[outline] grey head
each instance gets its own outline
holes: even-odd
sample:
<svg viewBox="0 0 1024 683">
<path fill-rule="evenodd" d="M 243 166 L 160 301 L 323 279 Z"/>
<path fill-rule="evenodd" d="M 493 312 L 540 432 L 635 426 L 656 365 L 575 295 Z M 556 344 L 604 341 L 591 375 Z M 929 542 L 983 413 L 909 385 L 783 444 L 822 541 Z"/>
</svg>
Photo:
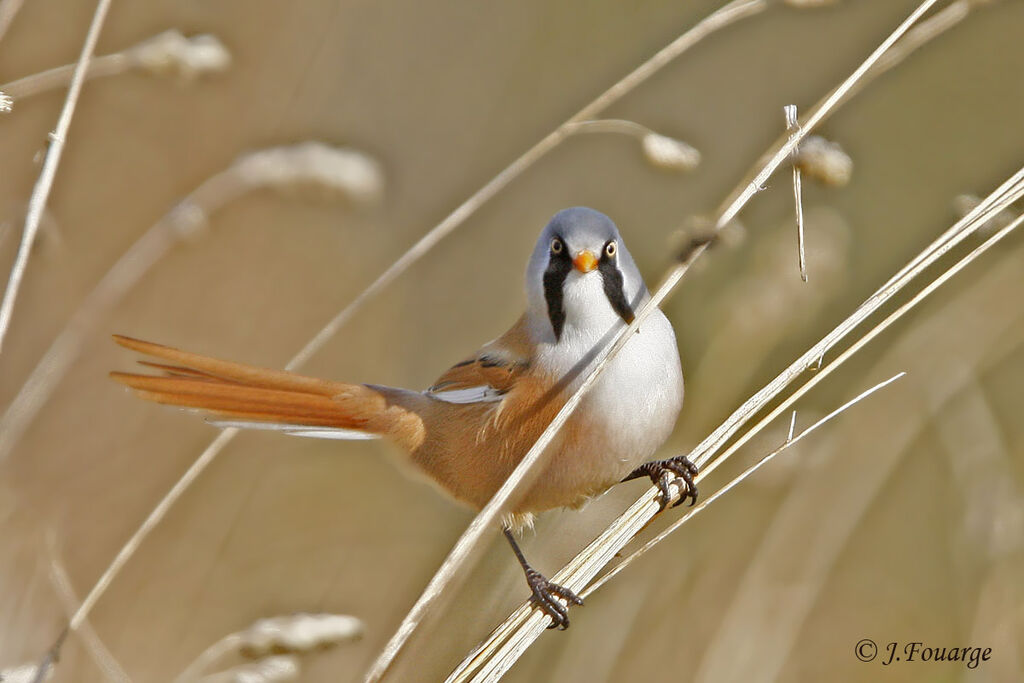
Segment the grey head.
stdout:
<svg viewBox="0 0 1024 683">
<path fill-rule="evenodd" d="M 530 316 L 536 321 L 546 319 L 555 342 L 560 340 L 566 328 L 603 333 L 617 318 L 627 323 L 632 321 L 636 309 L 647 297 L 647 290 L 640 274 L 613 221 L 601 212 L 585 207 L 572 207 L 556 213 L 541 233 L 527 266 L 526 285 Z"/>
</svg>

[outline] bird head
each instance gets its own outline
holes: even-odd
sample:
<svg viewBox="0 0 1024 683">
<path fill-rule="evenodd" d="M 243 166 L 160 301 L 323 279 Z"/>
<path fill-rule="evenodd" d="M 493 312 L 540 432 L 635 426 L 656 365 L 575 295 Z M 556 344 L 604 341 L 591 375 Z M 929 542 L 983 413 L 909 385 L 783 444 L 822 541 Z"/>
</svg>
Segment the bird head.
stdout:
<svg viewBox="0 0 1024 683">
<path fill-rule="evenodd" d="M 542 327 L 545 320 L 556 342 L 560 340 L 567 327 L 586 333 L 604 334 L 617 321 L 632 322 L 635 310 L 648 294 L 643 280 L 614 223 L 602 213 L 585 207 L 575 207 L 559 211 L 542 231 L 527 267 L 526 278 L 528 309 L 537 326 Z"/>
</svg>

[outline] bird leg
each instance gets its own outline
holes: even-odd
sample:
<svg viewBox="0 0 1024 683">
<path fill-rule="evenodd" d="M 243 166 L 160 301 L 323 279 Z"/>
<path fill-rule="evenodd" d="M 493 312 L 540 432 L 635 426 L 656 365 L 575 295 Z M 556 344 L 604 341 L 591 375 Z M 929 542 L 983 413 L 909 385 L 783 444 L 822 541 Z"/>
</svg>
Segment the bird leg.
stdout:
<svg viewBox="0 0 1024 683">
<path fill-rule="evenodd" d="M 679 505 L 689 498 L 691 507 L 696 501 L 698 492 L 694 479 L 699 470 L 684 454 L 667 459 L 649 462 L 638 467 L 621 481 L 626 481 L 647 476 L 661 490 L 661 509 L 665 508 L 672 498 L 669 486 L 673 483 L 677 484 L 681 492 L 680 498 L 672 507 Z"/>
<path fill-rule="evenodd" d="M 565 600 L 569 604 L 583 605 L 583 600 L 571 590 L 563 586 L 553 583 L 530 566 L 518 545 L 510 529 L 506 526 L 503 531 L 525 573 L 527 582 L 532 592 L 532 601 L 546 614 L 551 618 L 552 622 L 548 628 L 558 628 L 564 631 L 569 625 L 567 605 L 563 604 L 558 598 Z"/>
</svg>

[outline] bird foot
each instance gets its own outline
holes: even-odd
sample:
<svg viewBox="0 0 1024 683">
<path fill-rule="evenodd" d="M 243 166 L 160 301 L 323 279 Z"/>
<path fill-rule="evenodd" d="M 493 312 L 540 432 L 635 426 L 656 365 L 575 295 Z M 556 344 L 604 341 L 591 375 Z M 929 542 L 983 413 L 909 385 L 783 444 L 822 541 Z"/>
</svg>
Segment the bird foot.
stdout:
<svg viewBox="0 0 1024 683">
<path fill-rule="evenodd" d="M 557 628 L 562 631 L 569 627 L 569 622 L 567 605 L 562 603 L 559 598 L 570 604 L 583 605 L 583 600 L 570 589 L 552 582 L 535 570 L 529 569 L 526 573 L 526 578 L 533 594 L 531 600 L 546 614 L 553 620 L 549 628 Z"/>
<path fill-rule="evenodd" d="M 696 501 L 698 496 L 698 490 L 693 477 L 698 474 L 699 470 L 686 456 L 681 455 L 666 459 L 649 462 L 637 468 L 622 481 L 627 481 L 646 476 L 661 490 L 661 509 L 664 510 L 672 498 L 670 489 L 670 485 L 674 483 L 678 486 L 681 492 L 680 498 L 672 507 L 678 506 L 689 498 L 691 507 Z"/>
</svg>

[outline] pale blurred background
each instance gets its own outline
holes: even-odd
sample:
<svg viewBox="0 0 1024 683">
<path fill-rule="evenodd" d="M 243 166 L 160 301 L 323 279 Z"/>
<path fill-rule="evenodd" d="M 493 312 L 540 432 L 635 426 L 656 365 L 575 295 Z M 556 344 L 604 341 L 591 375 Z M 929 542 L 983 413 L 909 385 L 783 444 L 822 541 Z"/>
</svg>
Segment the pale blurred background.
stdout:
<svg viewBox="0 0 1024 683">
<path fill-rule="evenodd" d="M 0 669 L 39 659 L 66 622 L 68 608 L 51 581 L 52 547 L 81 598 L 159 499 L 218 432 L 193 416 L 138 401 L 106 379 L 109 369 L 130 369 L 134 358 L 108 341 L 113 331 L 271 367 L 279 366 L 421 235 L 520 153 L 650 55 L 718 6 L 721 2 L 448 2 L 115 1 L 96 54 L 115 53 L 166 29 L 217 36 L 232 54 L 230 69 L 186 84 L 136 72 L 87 82 L 0 362 L 0 405 L 7 406 L 82 299 L 129 246 L 188 192 L 246 152 L 310 139 L 358 150 L 379 162 L 385 178 L 382 199 L 368 206 L 331 195 L 255 191 L 213 213 L 205 232 L 171 250 L 89 335 L 79 360 L 0 467 Z M 1002 243 L 798 405 L 800 426 L 899 370 L 909 375 L 805 441 L 575 609 L 569 632 L 546 634 L 507 677 L 514 681 L 822 681 L 1018 681 L 1024 669 L 1024 245 L 1019 234 Z M 805 182 L 810 283 L 799 282 L 789 174 L 779 174 L 743 213 L 743 240 L 711 251 L 665 308 L 676 329 L 687 378 L 687 401 L 665 456 L 691 447 L 957 218 L 952 199 L 965 191 L 985 195 L 1024 160 L 1023 2 L 976 4 L 968 18 L 856 96 L 821 131 L 849 151 L 856 168 L 844 189 Z M 783 129 L 782 105 L 808 107 L 853 70 L 917 3 L 871 0 L 804 11 L 780 5 L 708 39 L 603 114 L 643 124 L 701 149 L 704 162 L 691 174 L 668 173 L 648 165 L 630 136 L 588 135 L 571 138 L 496 197 L 350 322 L 303 370 L 339 379 L 419 387 L 508 326 L 523 307 L 522 272 L 536 235 L 553 212 L 570 205 L 591 205 L 614 218 L 651 286 L 671 261 L 671 234 L 692 215 L 712 211 Z M 387 444 L 320 442 L 259 433 L 236 438 L 146 541 L 92 612 L 91 626 L 133 681 L 169 681 L 213 641 L 260 618 L 295 612 L 349 613 L 365 621 L 363 639 L 302 657 L 302 681 L 356 681 L 384 644 L 472 516 L 415 477 L 398 474 Z M 438 681 L 527 594 L 520 568 L 497 541 L 439 622 L 415 636 L 393 671 L 393 680 Z M 0 120 L 0 272 L 8 272 L 45 143 L 64 101 L 61 89 L 19 101 Z M 36 0 L 25 4 L 0 43 L 0 84 L 77 59 L 94 4 Z M 632 482 L 576 512 L 549 512 L 524 542 L 538 569 L 552 574 L 643 490 Z M 860 639 L 993 648 L 990 660 L 972 672 L 960 663 L 864 664 L 853 655 Z M 80 640 L 69 638 L 53 681 L 104 680 Z M 785 438 L 785 419 L 702 486 L 705 493 Z"/>
</svg>

